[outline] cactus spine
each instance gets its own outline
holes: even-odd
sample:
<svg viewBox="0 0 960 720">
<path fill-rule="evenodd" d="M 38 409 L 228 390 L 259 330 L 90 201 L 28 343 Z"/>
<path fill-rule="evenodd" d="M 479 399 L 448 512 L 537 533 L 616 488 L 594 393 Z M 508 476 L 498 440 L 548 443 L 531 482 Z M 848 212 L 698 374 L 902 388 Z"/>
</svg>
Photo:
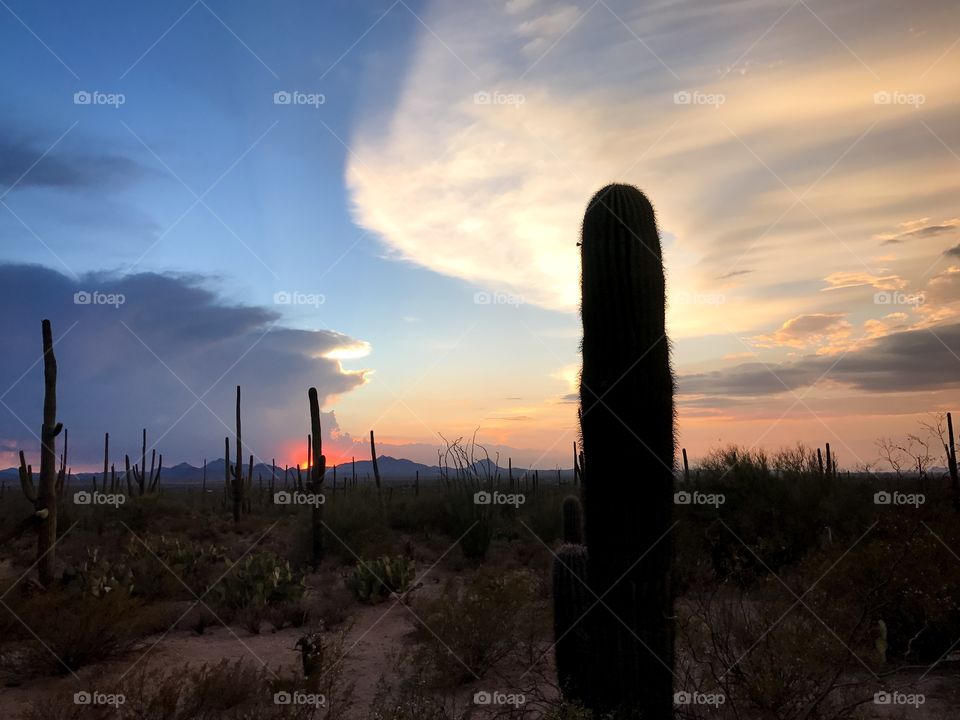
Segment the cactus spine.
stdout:
<svg viewBox="0 0 960 720">
<path fill-rule="evenodd" d="M 662 720 L 673 717 L 674 630 L 672 572 L 672 530 L 675 438 L 673 384 L 665 326 L 665 283 L 660 242 L 654 211 L 646 197 L 633 186 L 615 184 L 605 187 L 592 198 L 584 216 L 582 232 L 582 323 L 581 426 L 584 451 L 591 469 L 584 483 L 585 540 L 589 553 L 588 578 L 591 592 L 605 600 L 588 614 L 590 652 L 583 684 L 585 705 L 599 713 L 613 713 L 614 717 Z"/>
</svg>

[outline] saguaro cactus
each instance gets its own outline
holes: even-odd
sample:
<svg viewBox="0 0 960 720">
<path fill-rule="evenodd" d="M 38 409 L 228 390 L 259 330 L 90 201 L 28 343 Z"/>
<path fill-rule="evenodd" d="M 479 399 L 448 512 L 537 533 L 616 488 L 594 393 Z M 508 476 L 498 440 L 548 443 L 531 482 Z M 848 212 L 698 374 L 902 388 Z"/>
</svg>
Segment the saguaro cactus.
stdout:
<svg viewBox="0 0 960 720">
<path fill-rule="evenodd" d="M 155 492 L 159 487 L 159 483 L 162 467 L 163 455 L 159 455 L 159 466 L 157 466 L 157 451 L 153 449 L 151 455 L 151 465 L 148 473 L 146 467 L 147 432 L 145 427 L 142 432 L 142 440 L 141 463 L 132 467 L 132 476 L 139 489 L 139 495 Z M 126 464 L 129 479 L 131 470 L 128 457 L 126 457 Z"/>
<path fill-rule="evenodd" d="M 236 464 L 231 469 L 230 462 L 229 443 L 227 443 L 226 458 L 227 471 L 233 478 L 230 482 L 233 517 L 235 522 L 239 522 L 244 500 L 243 455 L 241 415 L 241 388 L 238 384 L 236 394 Z"/>
<path fill-rule="evenodd" d="M 660 720 L 673 717 L 674 620 L 671 564 L 675 434 L 674 427 L 673 383 L 665 325 L 665 280 L 655 213 L 648 199 L 635 187 L 617 184 L 605 187 L 592 198 L 585 213 L 582 230 L 582 323 L 581 424 L 584 454 L 590 469 L 583 483 L 585 534 L 589 554 L 588 581 L 592 592 L 605 600 L 588 613 L 590 656 L 584 671 L 589 675 L 582 683 L 585 704 L 599 713 L 612 713 L 615 717 Z"/>
<path fill-rule="evenodd" d="M 311 387 L 308 392 L 311 426 L 313 465 L 309 474 L 309 489 L 312 494 L 317 495 L 321 494 L 326 467 L 326 459 L 322 452 L 321 422 L 318 395 L 316 388 Z M 312 535 L 312 546 L 313 562 L 318 565 L 322 559 L 324 550 L 323 539 L 323 505 L 315 501 L 311 507 Z"/>
<path fill-rule="evenodd" d="M 39 484 L 34 483 L 32 467 L 26 463 L 24 453 L 20 452 L 19 478 L 24 495 L 34 505 L 34 514 L 20 524 L 14 534 L 24 531 L 33 524 L 38 524 L 37 564 L 40 583 L 47 585 L 54 580 L 55 549 L 57 530 L 58 502 L 65 474 L 57 472 L 56 439 L 64 427 L 56 420 L 57 404 L 56 390 L 57 376 L 57 363 L 54 355 L 51 324 L 46 318 L 42 323 L 42 339 L 44 370 L 44 391 L 43 418 L 40 436 L 41 442 Z"/>
</svg>

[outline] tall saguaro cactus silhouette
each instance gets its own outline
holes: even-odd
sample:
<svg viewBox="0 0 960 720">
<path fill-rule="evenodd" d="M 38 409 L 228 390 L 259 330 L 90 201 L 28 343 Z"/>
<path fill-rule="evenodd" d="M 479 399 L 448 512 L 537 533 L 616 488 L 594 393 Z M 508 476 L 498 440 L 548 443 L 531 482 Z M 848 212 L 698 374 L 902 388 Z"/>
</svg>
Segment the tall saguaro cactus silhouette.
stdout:
<svg viewBox="0 0 960 720">
<path fill-rule="evenodd" d="M 316 388 L 310 387 L 308 393 L 309 406 L 310 410 L 313 464 L 308 475 L 309 490 L 312 494 L 317 495 L 321 494 L 326 467 L 326 459 L 322 452 L 322 444 L 320 414 L 318 395 Z M 314 499 L 311 509 L 312 533 L 312 547 L 313 563 L 318 564 L 322 559 L 324 550 L 323 539 L 323 505 Z"/>
<path fill-rule="evenodd" d="M 225 446 L 225 458 L 227 477 L 230 486 L 234 523 L 239 522 L 244 500 L 243 451 L 241 417 L 241 388 L 238 384 L 236 394 L 236 463 L 232 468 L 230 462 L 229 441 L 228 437 Z"/>
<path fill-rule="evenodd" d="M 41 432 L 40 470 L 38 484 L 34 484 L 32 467 L 26 464 L 24 453 L 20 452 L 19 478 L 23 492 L 34 507 L 35 514 L 19 525 L 17 532 L 25 530 L 34 523 L 38 523 L 37 565 L 40 582 L 46 586 L 53 581 L 55 573 L 55 548 L 57 532 L 58 502 L 64 475 L 58 474 L 56 454 L 56 439 L 64 427 L 56 420 L 57 408 L 57 363 L 54 353 L 50 320 L 43 319 L 42 324 L 42 336 L 44 379 L 44 396 Z"/>
<path fill-rule="evenodd" d="M 591 678 L 580 683 L 587 706 L 615 717 L 660 720 L 673 717 L 674 628 L 672 574 L 672 528 L 675 436 L 674 427 L 673 383 L 665 325 L 665 279 L 655 213 L 648 199 L 634 186 L 615 184 L 602 189 L 590 200 L 582 226 L 582 351 L 581 400 L 583 449 L 589 468 L 583 482 L 585 537 L 589 555 L 588 582 L 592 592 L 603 599 L 589 614 L 590 662 L 584 665 Z"/>
</svg>

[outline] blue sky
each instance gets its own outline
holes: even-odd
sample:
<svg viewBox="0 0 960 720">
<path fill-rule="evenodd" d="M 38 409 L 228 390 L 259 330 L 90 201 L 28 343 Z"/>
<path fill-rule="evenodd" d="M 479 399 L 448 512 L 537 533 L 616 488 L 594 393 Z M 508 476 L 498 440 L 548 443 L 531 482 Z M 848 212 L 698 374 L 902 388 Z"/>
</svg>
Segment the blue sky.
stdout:
<svg viewBox="0 0 960 720">
<path fill-rule="evenodd" d="M 103 431 L 129 434 L 119 444 L 135 444 L 137 426 L 165 437 L 170 459 L 195 461 L 218 453 L 236 382 L 263 384 L 250 395 L 251 444 L 258 456 L 289 455 L 305 428 L 302 396 L 311 382 L 324 393 L 332 449 L 362 455 L 362 438 L 375 427 L 384 452 L 430 461 L 440 437 L 472 433 L 523 463 L 566 464 L 575 427 L 579 218 L 592 191 L 614 179 L 639 184 L 658 207 L 671 295 L 669 321 L 678 376 L 681 440 L 702 452 L 719 441 L 763 445 L 830 440 L 853 463 L 871 461 L 873 437 L 911 428 L 924 412 L 950 409 L 956 398 L 951 344 L 960 294 L 955 291 L 958 216 L 960 16 L 948 3 L 731 1 L 635 3 L 537 0 L 331 3 L 281 2 L 31 2 L 6 0 L 0 10 L 0 55 L 6 64 L 0 133 L 0 256 L 7 277 L 31 277 L 51 295 L 6 295 L 16 310 L 2 344 L 18 350 L 0 369 L 14 383 L 0 427 L 0 460 L 26 444 L 38 378 L 27 352 L 42 310 L 75 339 L 64 345 L 66 367 L 88 382 L 75 403 L 103 403 L 110 412 L 77 413 L 77 464 L 94 457 Z M 916 372 L 915 356 L 881 370 L 887 392 L 857 381 L 857 371 L 920 333 L 939 339 L 929 360 L 940 391 L 901 379 Z M 70 289 L 126 292 L 124 308 L 75 307 L 63 293 Z M 253 351 L 234 369 L 218 338 L 239 354 L 263 332 L 288 352 L 281 358 Z M 77 92 L 123 94 L 123 104 L 75 104 Z M 323 95 L 323 104 L 275 104 L 275 92 Z M 145 382 L 167 396 L 155 407 L 131 388 Z M 323 303 L 278 304 L 276 293 L 320 297 Z M 210 406 L 177 413 L 211 385 Z M 119 353 L 128 364 L 108 362 L 101 353 Z M 38 264 L 62 277 L 22 268 Z"/>
</svg>

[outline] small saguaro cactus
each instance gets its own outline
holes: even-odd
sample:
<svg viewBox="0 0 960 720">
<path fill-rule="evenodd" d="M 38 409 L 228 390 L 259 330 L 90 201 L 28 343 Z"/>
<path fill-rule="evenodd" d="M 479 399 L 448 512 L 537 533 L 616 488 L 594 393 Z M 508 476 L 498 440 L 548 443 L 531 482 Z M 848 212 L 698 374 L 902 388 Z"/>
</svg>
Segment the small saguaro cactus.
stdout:
<svg viewBox="0 0 960 720">
<path fill-rule="evenodd" d="M 588 580 L 592 594 L 605 599 L 588 613 L 588 658 L 578 685 L 584 688 L 583 703 L 598 714 L 610 713 L 617 718 L 660 720 L 673 717 L 674 623 L 672 573 L 672 541 L 675 444 L 673 382 L 665 325 L 666 289 L 660 242 L 653 206 L 634 186 L 615 184 L 602 188 L 589 202 L 582 225 L 582 322 L 581 425 L 583 448 L 589 467 L 583 486 L 585 537 L 589 555 Z"/>
<path fill-rule="evenodd" d="M 558 550 L 554 559 L 552 573 L 552 587 L 554 606 L 555 659 L 560 687 L 569 698 L 580 700 L 585 693 L 581 683 L 589 673 L 589 655 L 587 651 L 588 626 L 582 620 L 594 601 L 587 584 L 588 555 L 586 547 L 582 545 L 582 510 L 579 500 L 571 495 L 564 500 L 562 510 L 564 544 Z"/>
<path fill-rule="evenodd" d="M 563 536 L 564 543 L 582 544 L 583 540 L 583 533 L 582 526 L 583 522 L 582 513 L 582 507 L 578 498 L 574 496 L 569 496 L 564 499 L 562 506 Z"/>
</svg>

